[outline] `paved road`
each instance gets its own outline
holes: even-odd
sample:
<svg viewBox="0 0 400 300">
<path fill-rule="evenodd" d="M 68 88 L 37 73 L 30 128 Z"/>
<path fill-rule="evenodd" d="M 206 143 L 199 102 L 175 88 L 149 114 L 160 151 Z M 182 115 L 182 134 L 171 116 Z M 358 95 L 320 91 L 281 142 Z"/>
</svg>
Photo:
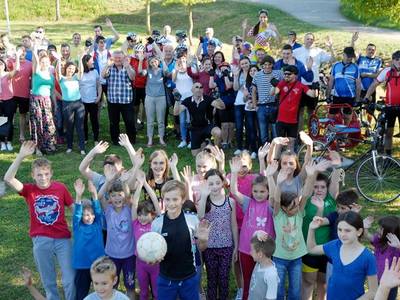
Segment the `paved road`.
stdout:
<svg viewBox="0 0 400 300">
<path fill-rule="evenodd" d="M 323 27 L 343 30 L 348 31 L 357 31 L 380 35 L 381 36 L 389 36 L 393 38 L 400 39 L 400 31 L 396 31 L 392 30 L 366 26 L 351 21 L 342 16 L 339 9 L 339 0 L 264 0 L 249 0 L 252 2 L 264 3 L 273 6 L 294 16 L 299 19 L 309 23 Z"/>
</svg>

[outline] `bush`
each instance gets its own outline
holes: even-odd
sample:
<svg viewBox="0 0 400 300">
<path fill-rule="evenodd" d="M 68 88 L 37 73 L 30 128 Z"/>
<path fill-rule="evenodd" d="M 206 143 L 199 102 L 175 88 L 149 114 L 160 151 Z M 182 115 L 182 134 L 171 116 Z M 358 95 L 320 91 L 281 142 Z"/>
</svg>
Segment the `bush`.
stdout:
<svg viewBox="0 0 400 300">
<path fill-rule="evenodd" d="M 379 26 L 396 28 L 400 28 L 400 14 L 398 13 L 400 8 L 400 0 L 383 0 L 379 1 L 373 0 L 341 0 L 342 10 L 344 14 L 352 19 L 359 21 L 368 25 L 375 25 Z"/>
</svg>

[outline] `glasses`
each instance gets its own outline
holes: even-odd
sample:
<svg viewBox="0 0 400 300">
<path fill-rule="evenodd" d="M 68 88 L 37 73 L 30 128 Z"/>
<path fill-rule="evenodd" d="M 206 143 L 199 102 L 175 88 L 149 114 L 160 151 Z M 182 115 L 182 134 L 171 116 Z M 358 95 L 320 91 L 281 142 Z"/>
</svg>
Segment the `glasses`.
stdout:
<svg viewBox="0 0 400 300">
<path fill-rule="evenodd" d="M 38 33 L 40 34 L 44 32 L 39 30 L 35 32 Z"/>
<path fill-rule="evenodd" d="M 284 75 L 285 76 L 290 76 L 294 74 L 294 73 L 285 72 Z"/>
<path fill-rule="evenodd" d="M 194 88 L 201 89 L 204 87 L 201 85 L 198 86 L 194 86 Z"/>
</svg>

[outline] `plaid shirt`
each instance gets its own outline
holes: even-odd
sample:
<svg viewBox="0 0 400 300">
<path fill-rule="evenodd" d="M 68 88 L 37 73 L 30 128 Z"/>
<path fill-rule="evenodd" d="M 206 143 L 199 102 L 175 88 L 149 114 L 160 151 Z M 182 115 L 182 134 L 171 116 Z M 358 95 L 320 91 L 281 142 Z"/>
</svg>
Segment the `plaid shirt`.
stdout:
<svg viewBox="0 0 400 300">
<path fill-rule="evenodd" d="M 107 99 L 110 103 L 127 104 L 131 103 L 133 100 L 133 90 L 131 82 L 126 69 L 123 67 L 119 70 L 114 64 L 109 70 L 109 75 L 107 79 L 108 90 L 107 93 Z"/>
</svg>

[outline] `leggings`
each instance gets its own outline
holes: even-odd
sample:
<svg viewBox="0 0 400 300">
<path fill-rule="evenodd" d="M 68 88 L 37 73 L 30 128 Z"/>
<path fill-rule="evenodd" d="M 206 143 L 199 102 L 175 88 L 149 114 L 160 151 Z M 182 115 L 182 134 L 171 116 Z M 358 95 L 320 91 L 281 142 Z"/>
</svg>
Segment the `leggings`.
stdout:
<svg viewBox="0 0 400 300">
<path fill-rule="evenodd" d="M 154 300 L 158 300 L 157 283 L 157 278 L 159 274 L 159 264 L 153 265 L 148 264 L 138 258 L 136 260 L 136 272 L 139 285 L 140 289 L 140 300 L 145 300 L 149 299 L 149 285 L 151 288 L 152 294 Z"/>
<path fill-rule="evenodd" d="M 243 294 L 242 298 L 243 300 L 247 300 L 249 292 L 249 288 L 252 274 L 255 264 L 254 260 L 253 259 L 250 255 L 240 252 L 239 253 L 239 258 L 242 271 L 243 279 Z"/>
<path fill-rule="evenodd" d="M 232 257 L 233 251 L 233 247 L 225 247 L 223 248 L 207 248 L 204 252 L 204 260 L 207 272 L 207 300 L 224 300 L 228 299 L 229 287 L 229 279 Z"/>
</svg>

